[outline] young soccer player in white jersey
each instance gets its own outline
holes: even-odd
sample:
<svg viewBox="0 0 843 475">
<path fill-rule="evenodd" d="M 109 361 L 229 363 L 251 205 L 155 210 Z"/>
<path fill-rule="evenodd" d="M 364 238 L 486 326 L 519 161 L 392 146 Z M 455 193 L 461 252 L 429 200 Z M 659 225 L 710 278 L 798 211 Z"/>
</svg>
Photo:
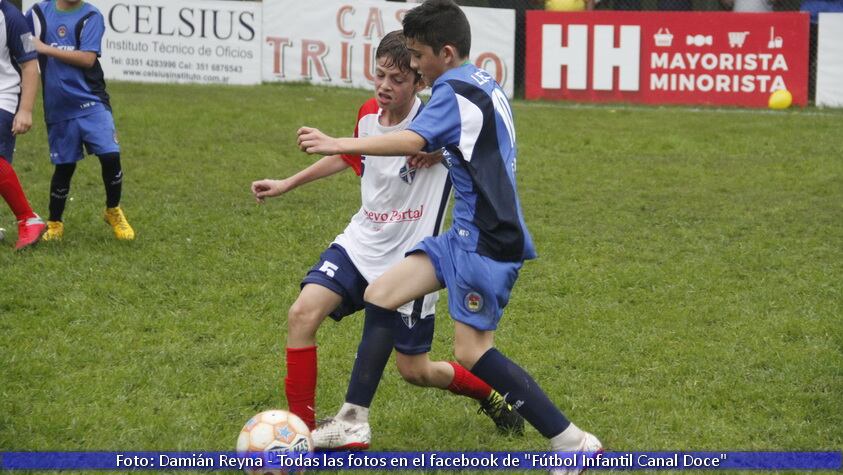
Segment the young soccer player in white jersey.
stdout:
<svg viewBox="0 0 843 475">
<path fill-rule="evenodd" d="M 312 430 L 315 426 L 315 395 L 317 372 L 316 332 L 327 315 L 338 321 L 362 309 L 365 288 L 423 238 L 439 233 L 451 188 L 446 167 L 439 165 L 420 170 L 409 167 L 405 156 L 371 157 L 364 154 L 329 155 L 295 175 L 283 180 L 263 180 L 252 183 L 252 192 L 258 201 L 285 193 L 303 184 L 352 168 L 361 178 L 362 207 L 304 278 L 300 295 L 288 312 L 286 395 L 290 410 L 302 418 Z M 399 371 L 406 380 L 416 385 L 437 387 L 481 401 L 481 409 L 503 430 L 519 432 L 523 430 L 523 420 L 486 384 L 455 362 L 431 362 L 428 357 L 433 336 L 434 314 L 438 293 L 431 292 L 397 307 L 387 315 L 367 316 L 344 405 L 336 416 L 319 425 L 313 433 L 315 445 L 323 449 L 364 449 L 370 446 L 371 431 L 368 422 L 368 411 L 394 344 Z M 355 133 L 359 137 L 378 136 L 405 128 L 424 106 L 416 95 L 422 87 L 419 77 L 410 67 L 410 57 L 400 30 L 385 35 L 376 52 L 375 98 L 369 100 L 359 110 Z"/>
<path fill-rule="evenodd" d="M 18 223 L 18 239 L 15 245 L 15 250 L 21 250 L 37 243 L 47 227 L 38 215 L 34 213 L 24 192 L 12 164 L 17 135 L 26 133 L 32 126 L 32 112 L 39 75 L 36 60 L 37 54 L 34 48 L 31 32 L 22 13 L 7 1 L 0 0 L 0 23 L 5 34 L 0 35 L 0 194 L 13 212 Z"/>
<path fill-rule="evenodd" d="M 406 14 L 403 21 L 404 31 L 412 57 L 412 65 L 432 87 L 431 100 L 406 129 L 375 137 L 332 138 L 313 128 L 304 127 L 299 130 L 299 146 L 305 152 L 321 154 L 366 154 L 370 156 L 413 155 L 422 150 L 445 149 L 444 156 L 453 183 L 456 200 L 452 227 L 444 234 L 427 238 L 409 251 L 407 257 L 387 271 L 367 288 L 364 296 L 367 318 L 388 315 L 405 303 L 447 286 L 449 292 L 449 311 L 455 322 L 454 348 L 457 361 L 506 397 L 507 401 L 550 442 L 552 451 L 599 452 L 603 447 L 597 438 L 573 425 L 550 400 L 528 373 L 494 347 L 494 334 L 523 262 L 536 257 L 531 238 L 524 223 L 515 183 L 516 137 L 511 109 L 505 94 L 489 74 L 468 62 L 471 39 L 469 24 L 462 10 L 451 0 L 428 0 Z M 561 473 L 579 473 L 579 468 Z"/>
</svg>

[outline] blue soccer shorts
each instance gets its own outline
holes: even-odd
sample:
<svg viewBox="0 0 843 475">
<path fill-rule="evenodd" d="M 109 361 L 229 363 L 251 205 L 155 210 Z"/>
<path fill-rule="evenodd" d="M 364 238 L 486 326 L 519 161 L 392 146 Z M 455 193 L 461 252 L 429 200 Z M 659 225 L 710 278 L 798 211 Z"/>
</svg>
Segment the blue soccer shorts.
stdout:
<svg viewBox="0 0 843 475">
<path fill-rule="evenodd" d="M 490 331 L 496 329 L 518 275 L 523 262 L 502 262 L 464 249 L 459 245 L 456 231 L 452 229 L 439 236 L 426 238 L 406 254 L 424 252 L 432 262 L 437 277 L 441 284 L 448 289 L 448 305 L 450 314 L 453 319 L 482 331 Z"/>
<path fill-rule="evenodd" d="M 100 111 L 85 116 L 54 123 L 47 125 L 48 139 L 50 151 L 50 157 L 53 164 L 66 164 L 78 162 L 83 158 L 83 144 L 89 154 L 101 155 L 120 152 L 115 125 L 110 111 Z"/>
<path fill-rule="evenodd" d="M 15 115 L 5 110 L 0 109 L 0 157 L 4 158 L 11 165 L 15 148 L 16 138 L 12 133 L 12 127 Z"/>
<path fill-rule="evenodd" d="M 368 283 L 348 256 L 344 248 L 338 244 L 333 244 L 320 255 L 319 260 L 309 271 L 301 283 L 301 288 L 308 284 L 315 284 L 326 288 L 341 296 L 342 302 L 328 315 L 333 319 L 338 321 L 365 308 L 364 295 Z M 434 315 L 428 315 L 421 319 L 422 299 L 414 302 L 412 315 L 403 315 L 395 319 L 394 344 L 396 350 L 405 354 L 422 354 L 430 351 L 433 338 Z"/>
</svg>

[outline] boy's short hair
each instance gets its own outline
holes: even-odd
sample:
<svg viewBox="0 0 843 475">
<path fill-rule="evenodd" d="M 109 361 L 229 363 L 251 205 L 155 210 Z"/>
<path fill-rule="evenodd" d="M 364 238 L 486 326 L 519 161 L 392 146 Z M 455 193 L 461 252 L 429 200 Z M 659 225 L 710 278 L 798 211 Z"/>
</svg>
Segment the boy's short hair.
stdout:
<svg viewBox="0 0 843 475">
<path fill-rule="evenodd" d="M 384 59 L 384 66 L 389 67 L 397 66 L 401 72 L 412 72 L 415 76 L 415 81 L 420 80 L 420 76 L 411 66 L 411 57 L 406 45 L 406 40 L 401 30 L 396 30 L 388 33 L 382 38 L 376 50 L 376 59 Z"/>
<path fill-rule="evenodd" d="M 469 23 L 464 13 L 453 0 L 426 0 L 423 4 L 408 11 L 403 20 L 403 33 L 406 38 L 415 40 L 431 47 L 435 55 L 446 45 L 451 45 L 455 47 L 460 57 L 468 57 L 471 45 L 471 33 Z"/>
</svg>

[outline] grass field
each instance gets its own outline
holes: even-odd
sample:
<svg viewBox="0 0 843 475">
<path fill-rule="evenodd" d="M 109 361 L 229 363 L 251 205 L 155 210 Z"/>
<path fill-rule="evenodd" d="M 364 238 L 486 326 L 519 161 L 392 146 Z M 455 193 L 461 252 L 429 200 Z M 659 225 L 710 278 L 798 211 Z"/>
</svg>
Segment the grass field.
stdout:
<svg viewBox="0 0 843 475">
<path fill-rule="evenodd" d="M 497 336 L 498 347 L 529 370 L 561 408 L 582 427 L 596 433 L 611 450 L 841 450 L 843 438 L 843 113 L 590 107 L 515 102 L 519 149 L 519 185 L 525 214 L 541 258 L 525 265 Z M 65 240 L 13 254 L 14 222 L 6 207 L 0 208 L 0 224 L 11 232 L 0 250 L 0 450 L 231 450 L 242 424 L 256 411 L 285 405 L 282 383 L 286 309 L 296 298 L 299 280 L 359 206 L 358 182 L 351 172 L 305 187 L 258 207 L 247 190 L 253 179 L 285 177 L 315 160 L 295 149 L 295 128 L 306 123 L 335 134 L 349 134 L 366 92 L 299 86 L 228 87 L 116 84 L 110 86 L 124 156 L 124 208 L 139 237 L 132 243 L 116 242 L 101 217 L 104 197 L 97 160 L 88 158 L 77 169 L 65 218 Z M 372 409 L 375 450 L 545 450 L 545 441 L 531 428 L 523 439 L 498 436 L 473 403 L 441 391 L 409 387 L 390 364 Z M 320 329 L 319 415 L 329 415 L 341 405 L 363 318 L 352 318 Z M 19 139 L 15 165 L 37 211 L 46 214 L 50 174 L 45 132 L 40 112 L 33 132 Z M 453 328 L 441 301 L 433 357 L 450 359 Z"/>
</svg>

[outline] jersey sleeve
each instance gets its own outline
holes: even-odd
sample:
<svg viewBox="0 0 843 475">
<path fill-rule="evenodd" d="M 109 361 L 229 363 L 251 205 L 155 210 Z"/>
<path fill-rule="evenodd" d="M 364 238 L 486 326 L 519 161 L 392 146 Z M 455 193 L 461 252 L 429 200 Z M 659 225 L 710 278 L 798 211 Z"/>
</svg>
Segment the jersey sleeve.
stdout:
<svg viewBox="0 0 843 475">
<path fill-rule="evenodd" d="M 424 108 L 409 125 L 408 129 L 420 135 L 427 142 L 425 150 L 429 152 L 440 149 L 448 145 L 458 143 L 460 138 L 461 124 L 460 110 L 456 95 L 450 85 L 446 83 L 442 83 L 435 86 L 432 92 L 430 100 Z"/>
<path fill-rule="evenodd" d="M 79 45 L 79 50 L 84 51 L 95 52 L 99 57 L 101 54 L 101 46 L 102 38 L 105 32 L 104 19 L 102 15 L 98 13 L 88 18 L 82 28 Z"/>
<path fill-rule="evenodd" d="M 360 136 L 360 132 L 359 128 L 361 119 L 366 116 L 372 114 L 377 114 L 379 109 L 376 100 L 373 98 L 362 105 L 358 111 L 357 121 L 355 125 L 353 138 L 357 138 Z M 354 154 L 342 154 L 341 157 L 345 162 L 349 164 L 358 176 L 362 176 L 363 169 L 361 156 Z"/>
<path fill-rule="evenodd" d="M 7 43 L 11 57 L 19 64 L 32 60 L 37 58 L 37 53 L 35 49 L 31 29 L 28 25 L 24 16 L 14 8 L 10 8 L 6 13 Z"/>
</svg>

